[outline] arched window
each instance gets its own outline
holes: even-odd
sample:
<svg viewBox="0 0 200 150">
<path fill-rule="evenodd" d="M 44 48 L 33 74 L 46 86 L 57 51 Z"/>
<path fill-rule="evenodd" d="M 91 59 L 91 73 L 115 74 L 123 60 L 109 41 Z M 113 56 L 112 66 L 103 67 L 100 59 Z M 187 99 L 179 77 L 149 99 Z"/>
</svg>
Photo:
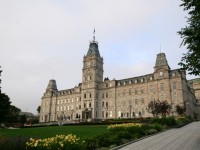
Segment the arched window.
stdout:
<svg viewBox="0 0 200 150">
<path fill-rule="evenodd" d="M 146 109 L 142 108 L 142 115 L 145 115 L 145 110 Z"/>
<path fill-rule="evenodd" d="M 84 94 L 84 99 L 86 99 L 86 94 Z"/>
<path fill-rule="evenodd" d="M 90 97 L 91 99 L 92 95 L 90 92 Z"/>
</svg>

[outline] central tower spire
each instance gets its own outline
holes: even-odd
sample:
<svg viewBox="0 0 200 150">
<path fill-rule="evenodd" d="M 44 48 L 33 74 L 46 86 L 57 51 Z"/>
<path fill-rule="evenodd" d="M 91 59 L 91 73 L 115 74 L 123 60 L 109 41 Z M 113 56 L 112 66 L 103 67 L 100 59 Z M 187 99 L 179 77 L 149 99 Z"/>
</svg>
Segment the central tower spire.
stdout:
<svg viewBox="0 0 200 150">
<path fill-rule="evenodd" d="M 95 28 L 93 32 L 93 38 L 91 42 L 90 40 L 90 43 L 88 51 L 86 56 L 95 56 L 99 58 L 100 58 L 100 55 L 98 47 L 98 43 L 95 39 Z"/>
</svg>

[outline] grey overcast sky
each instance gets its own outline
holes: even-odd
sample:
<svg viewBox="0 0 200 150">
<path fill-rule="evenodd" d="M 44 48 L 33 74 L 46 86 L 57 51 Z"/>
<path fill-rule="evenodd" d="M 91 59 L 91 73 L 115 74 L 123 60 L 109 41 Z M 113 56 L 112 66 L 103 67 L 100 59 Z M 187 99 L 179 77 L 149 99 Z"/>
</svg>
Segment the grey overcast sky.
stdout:
<svg viewBox="0 0 200 150">
<path fill-rule="evenodd" d="M 2 91 L 10 97 L 12 104 L 18 107 L 23 111 L 28 111 L 36 114 L 36 108 L 40 105 L 42 96 L 45 91 L 49 80 L 53 78 L 56 80 L 58 89 L 61 90 L 72 88 L 80 83 L 82 78 L 82 63 L 83 57 L 87 52 L 89 46 L 89 42 L 92 38 L 94 27 L 96 31 L 96 38 L 99 43 L 100 54 L 104 59 L 104 77 L 119 79 L 128 78 L 152 73 L 156 58 L 156 54 L 160 52 L 160 44 L 161 46 L 161 51 L 166 54 L 171 69 L 179 68 L 178 63 L 181 60 L 182 54 L 186 52 L 186 48 L 180 47 L 181 39 L 176 32 L 186 25 L 186 21 L 185 17 L 187 13 L 183 11 L 183 8 L 179 7 L 181 0 L 33 0 L 0 0 L 0 64 L 3 70 L 2 77 Z M 188 79 L 195 78 L 194 76 L 187 76 Z"/>
</svg>

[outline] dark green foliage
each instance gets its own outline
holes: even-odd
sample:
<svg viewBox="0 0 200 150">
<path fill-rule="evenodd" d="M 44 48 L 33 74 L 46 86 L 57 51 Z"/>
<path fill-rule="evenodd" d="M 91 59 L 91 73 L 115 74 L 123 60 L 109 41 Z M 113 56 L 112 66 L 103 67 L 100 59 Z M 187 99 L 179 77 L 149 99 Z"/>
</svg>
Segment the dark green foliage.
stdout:
<svg viewBox="0 0 200 150">
<path fill-rule="evenodd" d="M 21 115 L 20 118 L 20 123 L 24 124 L 25 122 L 26 124 L 27 119 L 26 115 Z"/>
<path fill-rule="evenodd" d="M 18 108 L 12 105 L 10 105 L 9 109 L 6 116 L 6 122 L 11 123 L 15 123 L 19 122 L 19 112 L 22 111 Z"/>
<path fill-rule="evenodd" d="M 147 109 L 150 114 L 151 112 L 153 116 L 157 116 L 162 115 L 164 117 L 166 117 L 167 114 L 168 116 L 171 110 L 171 106 L 166 100 L 164 101 L 155 100 L 150 102 L 149 101 L 148 107 Z"/>
<path fill-rule="evenodd" d="M 39 115 L 41 108 L 41 106 L 38 106 L 37 111 Z"/>
<path fill-rule="evenodd" d="M 188 70 L 189 72 L 189 74 L 200 75 L 200 1 L 198 0 L 182 0 L 183 3 L 180 6 L 184 7 L 184 11 L 188 11 L 189 16 L 187 19 L 187 21 L 188 25 L 180 30 L 178 33 L 181 37 L 183 40 L 181 45 L 182 45 L 186 46 L 188 50 L 187 53 L 183 54 L 183 56 L 180 63 L 178 64 L 183 68 L 181 69 Z"/>
<path fill-rule="evenodd" d="M 184 106 L 176 105 L 176 112 L 181 116 L 185 113 L 186 109 Z"/>
<path fill-rule="evenodd" d="M 174 117 L 165 117 L 161 118 L 154 118 L 152 121 L 152 123 L 156 123 L 161 125 L 165 125 L 169 127 L 174 126 L 176 125 L 176 121 Z"/>
<path fill-rule="evenodd" d="M 90 138 L 86 138 L 84 141 L 85 149 L 89 150 L 93 150 L 97 148 L 98 146 L 98 142 L 97 138 L 91 137 Z"/>
<path fill-rule="evenodd" d="M 10 106 L 11 103 L 9 98 L 6 94 L 2 93 L 0 93 L 0 123 L 7 121 L 6 120 L 6 115 L 8 114 Z"/>
</svg>

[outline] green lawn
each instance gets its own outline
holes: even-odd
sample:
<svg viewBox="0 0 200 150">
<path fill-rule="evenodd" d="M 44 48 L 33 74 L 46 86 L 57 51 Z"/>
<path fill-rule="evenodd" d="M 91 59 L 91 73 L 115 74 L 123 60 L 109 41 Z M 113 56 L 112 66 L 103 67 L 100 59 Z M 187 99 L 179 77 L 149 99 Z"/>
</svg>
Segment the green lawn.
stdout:
<svg viewBox="0 0 200 150">
<path fill-rule="evenodd" d="M 79 126 L 75 125 L 77 126 L 56 126 L 42 127 L 30 128 L 12 129 L 0 129 L 0 137 L 17 137 L 21 136 L 25 137 L 42 138 L 52 137 L 53 136 L 63 134 L 74 134 L 81 138 L 89 137 L 97 135 L 103 133 L 107 132 L 107 125 L 87 125 Z"/>
</svg>

